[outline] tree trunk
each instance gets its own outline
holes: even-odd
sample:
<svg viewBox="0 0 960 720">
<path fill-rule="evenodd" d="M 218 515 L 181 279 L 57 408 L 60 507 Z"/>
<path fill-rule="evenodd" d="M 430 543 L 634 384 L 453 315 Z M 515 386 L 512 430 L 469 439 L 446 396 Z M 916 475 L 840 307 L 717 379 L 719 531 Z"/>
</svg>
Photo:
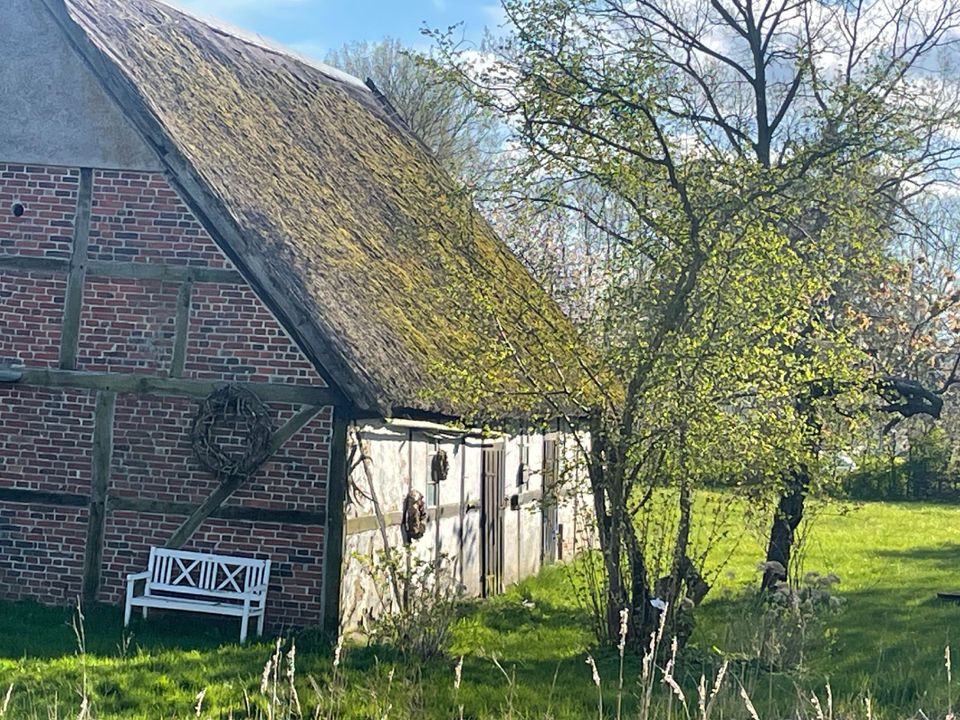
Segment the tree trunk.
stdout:
<svg viewBox="0 0 960 720">
<path fill-rule="evenodd" d="M 779 582 L 786 581 L 789 575 L 791 556 L 796 531 L 803 518 L 805 499 L 810 482 L 809 468 L 805 465 L 801 465 L 789 473 L 786 487 L 781 495 L 771 529 L 766 558 L 767 563 L 762 582 L 762 589 L 767 590 L 771 589 Z"/>
<path fill-rule="evenodd" d="M 683 585 L 685 568 L 688 561 L 687 552 L 691 527 L 692 497 L 689 481 L 681 481 L 679 492 L 679 516 L 676 540 L 670 573 L 660 589 L 658 587 L 660 597 L 675 611 L 679 600 Z"/>
<path fill-rule="evenodd" d="M 623 495 L 623 470 L 599 432 L 599 425 L 595 423 L 589 471 L 594 508 L 607 583 L 606 592 L 606 605 L 603 618 L 607 639 L 613 643 L 619 642 L 621 629 L 621 611 L 628 610 L 628 642 L 642 648 L 656 626 L 656 615 L 649 603 L 651 587 L 642 550 L 637 539 L 630 515 L 625 512 L 626 504 Z"/>
<path fill-rule="evenodd" d="M 649 643 L 649 639 L 657 629 L 658 621 L 658 612 L 650 603 L 651 585 L 643 554 L 638 541 L 635 529 L 631 523 L 627 537 L 631 586 L 631 601 L 629 609 L 627 640 L 641 651 L 645 651 Z"/>
</svg>

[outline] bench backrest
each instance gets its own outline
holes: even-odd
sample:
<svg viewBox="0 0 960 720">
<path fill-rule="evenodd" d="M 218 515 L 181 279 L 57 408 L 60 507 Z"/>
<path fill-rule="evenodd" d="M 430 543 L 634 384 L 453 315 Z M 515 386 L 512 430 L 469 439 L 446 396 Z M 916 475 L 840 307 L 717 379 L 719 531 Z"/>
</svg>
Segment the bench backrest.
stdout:
<svg viewBox="0 0 960 720">
<path fill-rule="evenodd" d="M 248 598 L 259 598 L 265 591 L 259 586 L 264 586 L 269 582 L 270 560 L 266 560 L 192 552 L 155 547 L 151 549 L 147 569 L 150 574 L 149 589 L 151 593 L 157 591 L 217 598 L 238 601 Z"/>
</svg>

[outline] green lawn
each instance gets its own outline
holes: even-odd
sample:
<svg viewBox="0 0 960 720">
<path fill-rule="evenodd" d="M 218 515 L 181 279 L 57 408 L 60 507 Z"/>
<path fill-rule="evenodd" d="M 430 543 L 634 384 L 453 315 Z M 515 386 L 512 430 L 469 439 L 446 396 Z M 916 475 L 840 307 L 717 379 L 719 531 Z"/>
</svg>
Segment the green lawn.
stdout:
<svg viewBox="0 0 960 720">
<path fill-rule="evenodd" d="M 806 569 L 839 574 L 843 605 L 814 628 L 802 671 L 771 672 L 741 654 L 755 620 L 755 608 L 744 589 L 755 583 L 760 549 L 756 539 L 726 540 L 731 557 L 699 616 L 693 641 L 679 672 L 689 695 L 701 672 L 712 675 L 725 657 L 731 660 L 731 675 L 748 688 L 762 717 L 785 717 L 813 691 L 825 699 L 824 684 L 830 682 L 837 708 L 864 716 L 863 697 L 871 696 L 875 717 L 915 716 L 920 707 L 931 717 L 943 715 L 958 693 L 947 686 L 943 657 L 945 645 L 951 644 L 960 666 L 960 606 L 936 600 L 937 590 L 960 588 L 960 507 L 876 503 L 848 510 L 828 509 L 820 515 L 806 547 Z M 297 639 L 296 687 L 307 717 L 319 703 L 322 717 L 452 718 L 463 704 L 465 717 L 597 717 L 597 698 L 585 658 L 593 640 L 563 568 L 555 568 L 490 603 L 473 605 L 457 626 L 449 660 L 419 666 L 397 659 L 385 650 L 348 645 L 334 677 L 331 648 L 309 633 Z M 205 689 L 201 717 L 256 717 L 267 701 L 260 693 L 263 668 L 274 650 L 270 643 L 237 646 L 235 623 L 173 615 L 135 624 L 131 635 L 122 635 L 118 609 L 89 608 L 86 620 L 86 655 L 79 656 L 69 613 L 25 604 L 0 604 L 0 695 L 13 683 L 8 718 L 77 717 L 85 677 L 93 718 L 193 718 L 197 694 Z M 617 662 L 615 652 L 596 652 L 608 711 L 614 705 Z M 625 717 L 635 712 L 638 663 L 630 662 L 626 670 Z M 733 684 L 719 705 L 725 718 L 746 716 Z M 454 689 L 455 657 L 465 655 L 461 689 Z M 279 674 L 278 695 L 285 696 L 285 668 Z"/>
<path fill-rule="evenodd" d="M 838 612 L 827 616 L 820 641 L 814 644 L 804 684 L 810 688 L 830 681 L 834 697 L 858 705 L 866 694 L 872 698 L 874 707 L 912 715 L 920 708 L 943 714 L 949 701 L 959 695 L 947 686 L 943 650 L 950 644 L 956 665 L 960 660 L 960 606 L 936 599 L 938 590 L 960 590 L 960 507 L 907 503 L 871 503 L 846 509 L 826 508 L 815 521 L 805 553 L 805 569 L 836 574 L 842 579 L 837 591 L 844 601 Z M 735 579 L 725 578 L 725 588 L 706 603 L 696 642 L 700 647 L 736 648 L 737 642 L 730 629 L 742 626 L 743 601 L 734 593 L 749 580 L 757 580 L 754 568 L 759 548 L 744 542 L 729 564 Z M 769 677 L 761 677 L 757 686 L 762 699 Z"/>
</svg>

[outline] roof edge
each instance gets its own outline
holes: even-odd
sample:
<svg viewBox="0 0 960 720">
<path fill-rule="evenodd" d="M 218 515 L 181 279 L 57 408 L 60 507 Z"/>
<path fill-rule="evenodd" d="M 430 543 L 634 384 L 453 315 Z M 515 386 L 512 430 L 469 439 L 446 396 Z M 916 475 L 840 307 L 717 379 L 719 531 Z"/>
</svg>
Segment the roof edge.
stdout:
<svg viewBox="0 0 960 720">
<path fill-rule="evenodd" d="M 333 80 L 354 86 L 358 89 L 369 92 L 369 89 L 361 79 L 335 67 L 309 57 L 289 47 L 262 35 L 245 30 L 220 19 L 190 10 L 181 6 L 178 0 L 153 0 L 158 4 L 163 5 L 198 22 L 202 23 L 215 32 L 232 37 L 255 47 L 296 61 L 317 70 Z"/>
</svg>

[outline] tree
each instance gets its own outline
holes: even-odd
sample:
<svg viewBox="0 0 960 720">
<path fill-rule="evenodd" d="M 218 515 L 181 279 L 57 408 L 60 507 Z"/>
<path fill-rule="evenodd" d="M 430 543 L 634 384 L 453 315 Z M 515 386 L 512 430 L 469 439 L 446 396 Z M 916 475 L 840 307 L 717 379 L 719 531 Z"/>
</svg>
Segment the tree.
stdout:
<svg viewBox="0 0 960 720">
<path fill-rule="evenodd" d="M 556 414 L 589 416 L 589 440 L 583 440 L 606 574 L 608 635 L 617 637 L 621 610 L 629 612 L 631 638 L 644 643 L 658 620 L 654 592 L 676 612 L 681 600 L 703 597 L 702 576 L 689 556 L 692 494 L 704 479 L 749 476 L 799 501 L 775 516 L 774 533 L 781 532 L 789 563 L 789 544 L 817 455 L 846 428 L 845 418 L 873 381 L 871 362 L 858 342 L 849 301 L 863 280 L 885 270 L 888 245 L 907 201 L 945 180 L 958 151 L 952 140 L 960 103 L 951 75 L 936 70 L 958 27 L 960 12 L 952 1 L 936 7 L 918 0 L 835 4 L 804 0 L 631 0 L 505 0 L 504 6 L 512 34 L 496 48 L 497 60 L 479 69 L 442 35 L 435 35 L 447 69 L 482 104 L 497 111 L 511 127 L 515 166 L 504 194 L 511 200 L 579 219 L 609 240 L 610 252 L 597 312 L 581 326 L 590 345 L 601 349 L 602 362 L 580 368 L 590 381 L 582 385 L 551 369 L 550 356 L 516 358 Z M 661 580 L 651 573 L 649 542 L 638 536 L 637 519 L 660 486 L 676 488 L 680 518 Z"/>
</svg>

